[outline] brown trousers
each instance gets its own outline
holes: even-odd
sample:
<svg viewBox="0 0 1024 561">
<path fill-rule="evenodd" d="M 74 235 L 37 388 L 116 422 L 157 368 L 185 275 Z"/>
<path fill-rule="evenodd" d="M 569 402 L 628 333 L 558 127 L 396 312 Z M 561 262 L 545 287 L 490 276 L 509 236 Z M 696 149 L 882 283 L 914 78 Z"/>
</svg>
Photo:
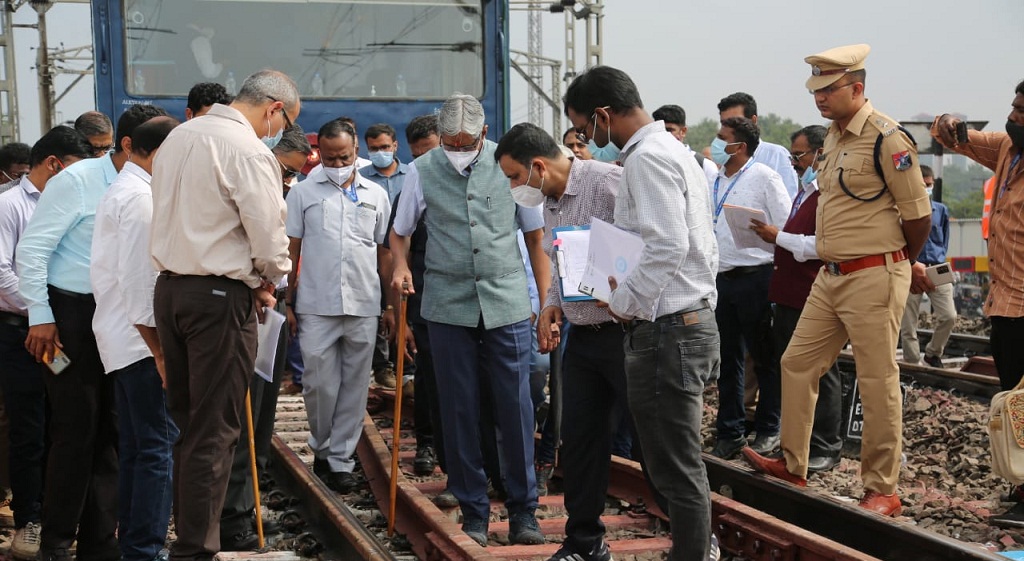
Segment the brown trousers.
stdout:
<svg viewBox="0 0 1024 561">
<path fill-rule="evenodd" d="M 220 550 L 220 517 L 224 502 L 234 449 L 239 436 L 246 392 L 253 372 L 257 348 L 257 321 L 251 289 L 241 282 L 222 277 L 180 276 L 161 274 L 155 287 L 154 312 L 165 360 L 169 411 L 181 434 L 174 447 L 173 510 L 177 539 L 171 550 L 171 559 L 209 561 Z"/>
</svg>

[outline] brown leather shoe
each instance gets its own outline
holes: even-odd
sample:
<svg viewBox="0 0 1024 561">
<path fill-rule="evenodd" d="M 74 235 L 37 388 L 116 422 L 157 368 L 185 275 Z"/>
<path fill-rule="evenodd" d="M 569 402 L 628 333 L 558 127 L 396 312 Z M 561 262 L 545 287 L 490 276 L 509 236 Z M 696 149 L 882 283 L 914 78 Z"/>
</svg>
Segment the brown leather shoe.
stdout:
<svg viewBox="0 0 1024 561">
<path fill-rule="evenodd" d="M 858 505 L 868 510 L 884 516 L 898 517 L 902 511 L 902 506 L 899 498 L 896 493 L 885 495 L 878 492 L 868 490 Z"/>
<path fill-rule="evenodd" d="M 787 469 L 785 458 L 771 459 L 762 456 L 749 447 L 745 447 L 742 451 L 742 454 L 755 470 L 785 481 L 800 487 L 806 487 L 807 481 L 806 479 L 790 473 Z"/>
</svg>

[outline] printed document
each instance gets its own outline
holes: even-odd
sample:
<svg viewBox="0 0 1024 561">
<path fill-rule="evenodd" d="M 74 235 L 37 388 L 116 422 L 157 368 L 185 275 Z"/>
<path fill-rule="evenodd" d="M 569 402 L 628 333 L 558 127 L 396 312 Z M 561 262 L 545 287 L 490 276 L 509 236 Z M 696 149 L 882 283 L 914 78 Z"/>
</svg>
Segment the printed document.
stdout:
<svg viewBox="0 0 1024 561">
<path fill-rule="evenodd" d="M 557 272 L 559 277 L 563 301 L 571 301 L 594 300 L 591 296 L 582 293 L 579 288 L 587 264 L 590 235 L 589 225 L 581 227 L 559 227 L 552 230 Z"/>
<path fill-rule="evenodd" d="M 286 316 L 271 308 L 266 308 L 264 323 L 258 325 L 258 346 L 255 364 L 255 370 L 258 375 L 269 383 L 273 383 L 273 368 L 276 358 L 282 326 L 286 320 Z"/>
<path fill-rule="evenodd" d="M 770 224 L 765 212 L 761 210 L 739 206 L 725 204 L 722 210 L 731 232 L 735 245 L 738 249 L 762 249 L 769 252 L 774 252 L 774 246 L 766 242 L 751 229 L 751 220 L 754 219 L 766 224 Z"/>
<path fill-rule="evenodd" d="M 637 266 L 646 245 L 638 234 L 621 229 L 596 217 L 592 219 L 587 262 L 580 285 L 580 291 L 604 302 L 609 302 L 611 289 L 607 277 L 614 277 L 620 286 Z"/>
</svg>

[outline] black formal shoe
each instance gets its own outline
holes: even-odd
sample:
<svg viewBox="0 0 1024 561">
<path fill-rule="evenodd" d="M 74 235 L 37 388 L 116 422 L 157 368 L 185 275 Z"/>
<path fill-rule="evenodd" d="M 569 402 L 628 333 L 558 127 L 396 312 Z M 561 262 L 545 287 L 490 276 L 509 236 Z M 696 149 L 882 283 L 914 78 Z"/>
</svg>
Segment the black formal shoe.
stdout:
<svg viewBox="0 0 1024 561">
<path fill-rule="evenodd" d="M 924 359 L 923 359 L 926 364 L 932 367 L 937 368 L 945 368 L 940 357 L 936 356 L 929 355 L 925 355 Z"/>
<path fill-rule="evenodd" d="M 808 463 L 808 473 L 817 473 L 832 470 L 840 461 L 840 457 L 837 453 L 836 455 L 816 456 L 810 456 Z"/>
<path fill-rule="evenodd" d="M 326 482 L 331 472 L 328 461 L 324 459 L 315 458 L 313 464 L 313 472 L 317 477 Z"/>
<path fill-rule="evenodd" d="M 755 438 L 754 442 L 749 447 L 759 454 L 764 455 L 768 454 L 780 447 L 780 437 L 778 434 L 770 435 L 763 435 L 759 433 Z"/>
<path fill-rule="evenodd" d="M 277 534 L 283 532 L 283 527 L 277 519 L 262 518 L 262 528 L 264 536 L 268 535 Z M 253 531 L 256 531 L 256 521 L 254 516 L 252 522 Z"/>
<path fill-rule="evenodd" d="M 39 549 L 37 560 L 41 561 L 72 561 L 74 557 L 68 548 L 56 548 L 58 549 L 47 550 Z"/>
<path fill-rule="evenodd" d="M 435 470 L 436 464 L 435 453 L 432 447 L 428 446 L 417 447 L 415 458 L 413 463 L 414 473 L 417 475 L 424 476 L 432 474 Z"/>
<path fill-rule="evenodd" d="M 332 472 L 328 477 L 326 483 L 329 488 L 334 491 L 341 494 L 347 494 L 352 492 L 359 487 L 359 483 L 353 474 L 349 472 Z"/>
<path fill-rule="evenodd" d="M 1018 503 L 1008 510 L 1000 514 L 990 516 L 989 521 L 991 525 L 1003 528 L 1012 528 L 1017 529 L 1024 528 L 1024 503 Z"/>
<path fill-rule="evenodd" d="M 258 544 L 258 535 L 250 529 L 245 529 L 231 536 L 221 536 L 221 551 L 236 551 L 236 552 L 257 550 Z"/>
<path fill-rule="evenodd" d="M 742 449 L 747 445 L 745 438 L 739 436 L 739 438 L 728 440 L 719 439 L 711 452 L 713 456 L 723 459 L 728 460 L 732 459 L 737 456 Z"/>
</svg>

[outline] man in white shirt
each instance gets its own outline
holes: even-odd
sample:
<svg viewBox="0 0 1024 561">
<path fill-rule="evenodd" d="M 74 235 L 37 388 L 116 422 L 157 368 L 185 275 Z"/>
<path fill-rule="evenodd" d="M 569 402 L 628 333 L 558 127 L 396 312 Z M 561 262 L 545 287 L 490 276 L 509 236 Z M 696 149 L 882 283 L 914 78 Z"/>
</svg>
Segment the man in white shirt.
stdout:
<svg viewBox="0 0 1024 561">
<path fill-rule="evenodd" d="M 30 171 L 18 180 L 12 189 L 0 194 L 0 379 L 9 423 L 11 488 L 13 495 L 11 503 L 16 531 L 10 550 L 13 558 L 21 560 L 35 560 L 39 547 L 45 440 L 46 397 L 42 372 L 34 357 L 24 346 L 28 331 L 27 304 L 18 292 L 20 278 L 15 262 L 16 246 L 35 211 L 37 202 L 48 180 L 79 160 L 93 157 L 90 144 L 80 133 L 69 127 L 59 125 L 39 139 L 30 151 Z"/>
<path fill-rule="evenodd" d="M 753 161 L 766 165 L 780 175 L 791 200 L 796 195 L 799 189 L 797 176 L 790 163 L 788 150 L 783 146 L 769 142 L 762 141 L 753 155 Z M 743 92 L 737 92 L 722 99 L 717 106 L 720 114 L 720 121 L 733 117 L 744 117 L 757 124 L 758 120 L 756 100 L 750 95 Z"/>
<path fill-rule="evenodd" d="M 769 247 L 739 247 L 726 220 L 726 204 L 764 211 L 769 223 L 781 228 L 789 215 L 790 201 L 784 185 L 776 172 L 752 159 L 760 143 L 758 127 L 750 120 L 740 116 L 724 120 L 716 139 L 712 142 L 712 157 L 721 168 L 712 185 L 712 202 L 716 237 L 720 256 L 718 274 L 716 280 L 719 296 L 716 318 L 721 336 L 721 377 L 718 384 L 720 400 L 717 422 L 717 442 L 711 454 L 729 460 L 745 446 L 743 397 L 745 356 L 748 351 L 752 357 L 761 392 L 755 415 L 757 438 L 751 446 L 766 453 L 778 446 L 779 421 L 781 398 L 779 371 L 773 360 L 770 338 L 771 312 L 767 294 L 772 271 L 773 254 Z"/>
<path fill-rule="evenodd" d="M 169 416 L 164 389 L 164 362 L 153 314 L 153 296 L 157 273 L 153 268 L 149 251 L 150 225 L 153 211 L 150 185 L 153 160 L 159 147 L 178 121 L 170 117 L 156 117 L 137 127 L 132 134 L 128 149 L 130 157 L 98 205 L 92 247 L 90 278 L 97 307 L 92 323 L 105 372 L 114 379 L 118 416 L 119 448 L 119 512 L 118 537 L 123 559 L 127 561 L 150 561 L 156 558 L 165 543 L 171 505 L 172 475 L 172 448 L 179 431 Z"/>
<path fill-rule="evenodd" d="M 608 310 L 616 321 L 630 323 L 624 343 L 628 400 L 652 484 L 666 498 L 672 526 L 673 546 L 668 558 L 673 561 L 707 559 L 710 551 L 710 492 L 701 453 L 700 429 L 705 385 L 718 376 L 719 338 L 713 312 L 717 298 L 714 276 L 718 266 L 706 179 L 696 161 L 671 134 L 645 111 L 635 84 L 623 71 L 598 65 L 577 76 L 566 91 L 564 104 L 567 116 L 580 134 L 591 141 L 591 152 L 622 161 L 623 171 L 614 211 L 615 224 L 622 229 L 638 233 L 646 244 L 636 268 L 620 286 L 613 285 Z"/>
</svg>

